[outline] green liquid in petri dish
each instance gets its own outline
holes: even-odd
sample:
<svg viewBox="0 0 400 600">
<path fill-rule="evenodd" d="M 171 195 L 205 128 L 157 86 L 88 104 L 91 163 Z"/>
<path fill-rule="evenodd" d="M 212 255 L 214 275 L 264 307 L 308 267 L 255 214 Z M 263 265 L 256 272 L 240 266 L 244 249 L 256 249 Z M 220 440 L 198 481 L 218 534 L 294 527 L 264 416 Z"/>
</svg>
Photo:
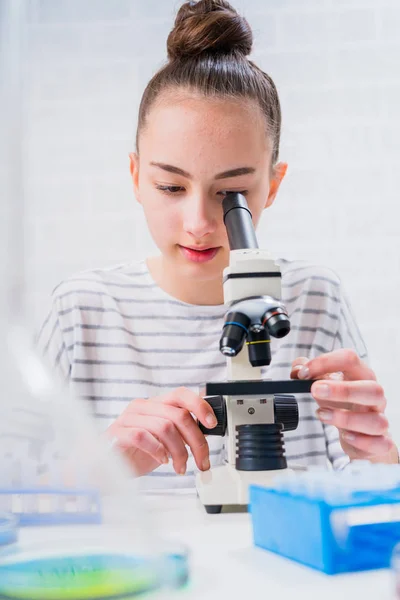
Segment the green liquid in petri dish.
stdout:
<svg viewBox="0 0 400 600">
<path fill-rule="evenodd" d="M 12 560 L 5 564 L 0 565 L 0 599 L 5 600 L 127 600 L 168 587 L 179 588 L 187 582 L 187 560 L 181 555 L 171 555 L 157 561 L 119 554 L 97 554 L 50 557 L 24 560 L 15 554 Z"/>
</svg>

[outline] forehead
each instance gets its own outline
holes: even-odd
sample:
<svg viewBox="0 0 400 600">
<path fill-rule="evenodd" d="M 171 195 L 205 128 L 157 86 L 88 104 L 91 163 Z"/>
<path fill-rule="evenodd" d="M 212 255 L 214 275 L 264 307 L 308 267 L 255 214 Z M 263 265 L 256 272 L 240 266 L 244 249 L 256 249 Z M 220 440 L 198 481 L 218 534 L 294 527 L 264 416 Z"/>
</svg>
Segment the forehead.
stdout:
<svg viewBox="0 0 400 600">
<path fill-rule="evenodd" d="M 140 135 L 140 154 L 149 154 L 149 160 L 154 160 L 154 155 L 162 153 L 162 159 L 181 166 L 183 161 L 188 163 L 208 161 L 216 171 L 220 165 L 223 169 L 227 161 L 233 166 L 242 166 L 249 163 L 256 164 L 260 162 L 264 163 L 270 152 L 270 142 L 266 133 L 266 123 L 260 107 L 255 101 L 245 99 L 213 98 L 188 93 L 174 91 L 161 94 L 147 116 L 146 123 Z"/>
</svg>

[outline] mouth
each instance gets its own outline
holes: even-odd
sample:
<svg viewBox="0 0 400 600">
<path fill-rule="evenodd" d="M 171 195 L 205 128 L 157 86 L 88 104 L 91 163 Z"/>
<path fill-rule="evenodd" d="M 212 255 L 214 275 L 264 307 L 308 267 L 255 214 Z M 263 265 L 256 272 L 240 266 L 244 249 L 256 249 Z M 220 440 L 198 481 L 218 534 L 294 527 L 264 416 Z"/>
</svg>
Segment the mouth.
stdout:
<svg viewBox="0 0 400 600">
<path fill-rule="evenodd" d="M 180 250 L 185 257 L 192 262 L 203 263 L 211 261 L 216 255 L 220 249 L 220 247 L 187 247 L 179 245 Z"/>
</svg>

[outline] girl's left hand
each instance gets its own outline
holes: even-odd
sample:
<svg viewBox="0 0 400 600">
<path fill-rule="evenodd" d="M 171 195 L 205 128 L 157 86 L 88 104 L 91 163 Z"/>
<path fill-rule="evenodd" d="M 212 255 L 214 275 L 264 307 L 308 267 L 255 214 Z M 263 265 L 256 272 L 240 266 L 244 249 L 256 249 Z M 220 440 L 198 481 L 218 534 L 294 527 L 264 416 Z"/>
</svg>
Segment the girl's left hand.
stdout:
<svg viewBox="0 0 400 600">
<path fill-rule="evenodd" d="M 311 393 L 318 404 L 317 416 L 323 423 L 336 426 L 339 430 L 341 444 L 344 451 L 351 459 L 368 459 L 374 462 L 386 462 L 395 463 L 399 461 L 396 447 L 388 433 L 388 420 L 384 414 L 386 403 L 383 387 L 377 383 L 375 374 L 358 356 L 353 349 L 339 349 L 312 359 L 300 357 L 293 361 L 291 375 L 292 379 L 319 379 L 311 386 Z"/>
</svg>

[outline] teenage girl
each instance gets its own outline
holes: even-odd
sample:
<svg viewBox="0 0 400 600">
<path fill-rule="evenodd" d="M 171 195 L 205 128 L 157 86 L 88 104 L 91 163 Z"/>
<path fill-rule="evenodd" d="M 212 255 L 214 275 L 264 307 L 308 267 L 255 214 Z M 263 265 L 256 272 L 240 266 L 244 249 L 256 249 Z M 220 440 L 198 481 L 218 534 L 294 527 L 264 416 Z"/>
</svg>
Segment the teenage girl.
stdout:
<svg viewBox="0 0 400 600">
<path fill-rule="evenodd" d="M 226 380 L 225 360 L 218 350 L 224 315 L 222 273 L 229 261 L 229 246 L 221 209 L 225 191 L 238 191 L 246 196 L 255 224 L 275 200 L 288 166 L 279 159 L 281 113 L 277 90 L 271 78 L 247 58 L 252 48 L 252 32 L 247 22 L 224 0 L 202 0 L 182 4 L 167 42 L 168 61 L 149 81 L 140 104 L 136 148 L 129 158 L 135 198 L 142 205 L 149 229 L 160 254 L 112 268 L 81 273 L 58 286 L 53 293 L 52 308 L 40 334 L 40 346 L 54 367 L 67 379 L 73 392 L 90 403 L 96 417 L 139 475 L 146 475 L 150 487 L 193 486 L 195 469 L 205 470 L 224 459 L 223 439 L 203 436 L 194 418 L 211 428 L 217 421 L 207 402 L 197 394 L 203 382 Z M 271 340 L 272 364 L 262 374 L 271 379 L 316 378 L 310 394 L 299 396 L 300 418 L 298 430 L 285 434 L 287 463 L 324 464 L 329 460 L 335 468 L 342 468 L 353 458 L 367 458 L 375 462 L 398 462 L 398 453 L 388 433 L 384 392 L 367 362 L 366 350 L 337 276 L 328 269 L 282 259 L 282 300 L 288 309 L 292 330 L 283 340 Z M 260 247 L 267 248 L 267 240 L 260 239 Z"/>
</svg>

